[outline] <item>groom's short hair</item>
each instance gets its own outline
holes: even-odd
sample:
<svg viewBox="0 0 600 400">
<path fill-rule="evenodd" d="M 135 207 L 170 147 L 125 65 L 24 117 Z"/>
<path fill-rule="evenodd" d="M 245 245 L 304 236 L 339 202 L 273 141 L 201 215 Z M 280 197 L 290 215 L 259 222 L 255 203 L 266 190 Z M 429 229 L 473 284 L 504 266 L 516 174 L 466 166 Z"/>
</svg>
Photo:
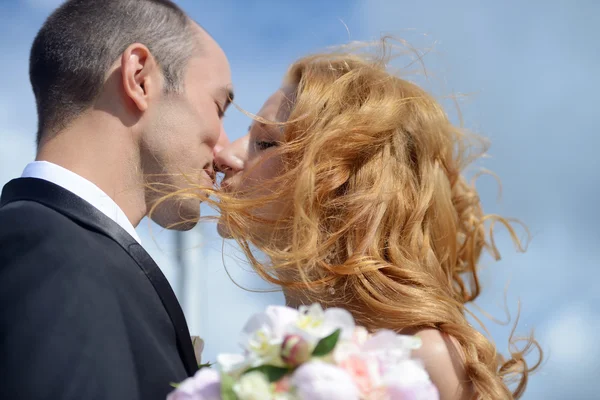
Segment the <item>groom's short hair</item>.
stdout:
<svg viewBox="0 0 600 400">
<path fill-rule="evenodd" d="M 134 43 L 141 43 L 147 46 L 162 69 L 165 80 L 165 92 L 178 92 L 182 90 L 184 70 L 196 43 L 191 27 L 193 21 L 171 0 L 68 0 L 52 13 L 38 33 L 32 45 L 30 56 L 30 79 L 36 100 L 38 115 L 38 143 L 44 130 L 56 131 L 64 127 L 82 112 L 89 108 L 100 93 L 109 69 L 128 46 Z"/>
</svg>

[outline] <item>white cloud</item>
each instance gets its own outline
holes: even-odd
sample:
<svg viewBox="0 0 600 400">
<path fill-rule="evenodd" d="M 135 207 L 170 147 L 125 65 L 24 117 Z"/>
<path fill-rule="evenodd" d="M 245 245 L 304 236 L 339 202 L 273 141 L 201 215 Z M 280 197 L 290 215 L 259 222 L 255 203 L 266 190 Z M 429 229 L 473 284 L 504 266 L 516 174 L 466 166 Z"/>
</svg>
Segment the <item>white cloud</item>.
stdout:
<svg viewBox="0 0 600 400">
<path fill-rule="evenodd" d="M 600 315 L 587 304 L 573 304 L 564 307 L 551 317 L 541 333 L 541 341 L 548 350 L 548 362 L 549 368 L 559 368 L 566 374 L 572 373 L 579 374 L 579 371 L 595 367 L 600 357 L 600 341 L 596 338 L 600 330 Z"/>
<path fill-rule="evenodd" d="M 539 328 L 537 337 L 544 350 L 544 363 L 541 368 L 531 379 L 524 399 L 567 399 L 589 400 L 598 398 L 597 394 L 600 390 L 600 382 L 597 378 L 600 374 L 600 368 L 598 362 L 600 358 L 600 343 L 597 339 L 597 335 L 600 330 L 600 314 L 585 302 L 578 302 L 564 305 Z"/>
</svg>

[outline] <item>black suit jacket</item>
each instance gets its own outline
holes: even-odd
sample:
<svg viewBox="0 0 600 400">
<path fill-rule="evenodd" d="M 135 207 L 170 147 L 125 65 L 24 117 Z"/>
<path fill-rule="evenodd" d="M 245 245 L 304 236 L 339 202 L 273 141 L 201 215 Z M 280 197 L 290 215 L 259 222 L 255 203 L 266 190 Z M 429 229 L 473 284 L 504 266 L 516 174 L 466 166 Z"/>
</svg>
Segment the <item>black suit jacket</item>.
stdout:
<svg viewBox="0 0 600 400">
<path fill-rule="evenodd" d="M 189 332 L 180 306 L 167 280 L 149 255 L 125 230 L 87 202 L 59 186 L 40 179 L 20 178 L 10 182 L 4 187 L 0 202 L 0 398 L 12 399 L 163 400 L 172 389 L 170 383 L 179 382 L 194 374 L 197 368 Z"/>
</svg>

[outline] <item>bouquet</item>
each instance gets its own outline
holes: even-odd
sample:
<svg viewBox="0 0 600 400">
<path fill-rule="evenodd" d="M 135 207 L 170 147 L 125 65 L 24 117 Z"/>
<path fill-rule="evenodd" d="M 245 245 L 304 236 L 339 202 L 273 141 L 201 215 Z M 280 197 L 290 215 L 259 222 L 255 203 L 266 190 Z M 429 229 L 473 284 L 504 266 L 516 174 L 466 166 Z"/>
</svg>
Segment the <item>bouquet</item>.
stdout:
<svg viewBox="0 0 600 400">
<path fill-rule="evenodd" d="M 210 367 L 202 368 L 192 377 L 179 384 L 173 392 L 167 396 L 167 400 L 395 400 L 438 400 L 439 396 L 421 362 L 411 357 L 411 351 L 422 346 L 419 337 L 402 335 L 388 330 L 383 330 L 371 335 L 362 327 L 356 325 L 350 313 L 343 309 L 337 308 L 322 309 L 321 305 L 315 304 L 309 307 L 303 306 L 299 310 L 281 306 L 269 306 L 266 311 L 252 316 L 244 327 L 241 338 L 243 354 L 222 354 L 217 357 L 217 370 Z"/>
</svg>

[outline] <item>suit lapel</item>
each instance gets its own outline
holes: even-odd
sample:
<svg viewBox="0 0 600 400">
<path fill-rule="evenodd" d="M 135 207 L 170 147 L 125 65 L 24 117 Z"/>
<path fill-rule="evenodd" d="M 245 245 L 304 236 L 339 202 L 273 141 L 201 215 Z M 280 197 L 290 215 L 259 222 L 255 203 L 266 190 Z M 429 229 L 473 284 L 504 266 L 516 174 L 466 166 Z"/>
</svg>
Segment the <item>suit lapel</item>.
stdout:
<svg viewBox="0 0 600 400">
<path fill-rule="evenodd" d="M 179 351 L 187 371 L 190 376 L 194 375 L 198 368 L 192 343 L 188 327 L 183 312 L 177 299 L 168 281 L 154 261 L 138 242 L 133 241 L 128 248 L 129 253 L 143 270 L 150 281 L 161 298 L 162 302 L 170 316 L 176 331 L 178 345 Z"/>
<path fill-rule="evenodd" d="M 170 285 L 161 270 L 141 245 L 116 223 L 86 201 L 59 186 L 44 180 L 33 178 L 20 178 L 11 181 L 4 186 L 0 200 L 0 207 L 13 202 L 26 200 L 40 203 L 61 213 L 76 221 L 84 224 L 90 228 L 109 237 L 119 244 L 136 262 L 145 274 L 155 289 L 169 315 L 175 330 L 179 352 L 188 373 L 191 377 L 196 371 L 197 365 L 188 327 L 181 307 Z"/>
</svg>

